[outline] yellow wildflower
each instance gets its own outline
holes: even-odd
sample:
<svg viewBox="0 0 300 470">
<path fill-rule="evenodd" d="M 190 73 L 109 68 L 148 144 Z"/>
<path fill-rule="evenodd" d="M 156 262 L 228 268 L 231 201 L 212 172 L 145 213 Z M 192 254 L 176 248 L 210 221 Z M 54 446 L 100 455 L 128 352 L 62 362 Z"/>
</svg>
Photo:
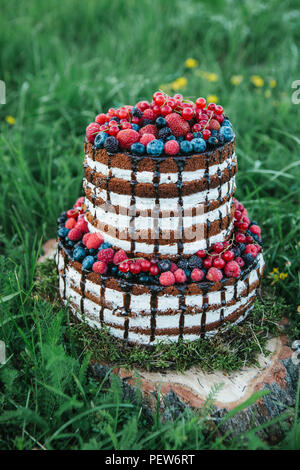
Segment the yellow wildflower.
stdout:
<svg viewBox="0 0 300 470">
<path fill-rule="evenodd" d="M 243 80 L 243 76 L 241 75 L 233 75 L 231 78 L 231 83 L 234 85 L 239 85 Z"/>
<path fill-rule="evenodd" d="M 272 272 L 274 273 L 278 273 L 279 269 L 279 268 L 274 267 Z"/>
<path fill-rule="evenodd" d="M 250 79 L 253 85 L 259 88 L 263 86 L 264 85 L 264 81 L 260 76 L 256 75 L 252 75 Z"/>
<path fill-rule="evenodd" d="M 298 305 L 297 309 L 297 313 L 300 314 L 300 305 Z"/>
<path fill-rule="evenodd" d="M 288 277 L 288 273 L 285 273 L 281 272 L 279 276 L 280 279 L 283 280 L 287 278 Z"/>
<path fill-rule="evenodd" d="M 6 122 L 10 124 L 10 125 L 14 125 L 16 121 L 14 120 L 16 119 L 9 115 L 5 117 Z"/>
<path fill-rule="evenodd" d="M 215 73 L 208 73 L 207 76 L 207 80 L 211 82 L 215 82 L 218 81 L 218 75 Z"/>
<path fill-rule="evenodd" d="M 176 91 L 186 87 L 187 83 L 187 79 L 184 77 L 179 77 L 174 81 L 172 82 L 171 87 L 174 91 Z"/>
<path fill-rule="evenodd" d="M 265 91 L 265 98 L 269 99 L 271 96 L 271 89 L 270 91 L 269 89 Z"/>
<path fill-rule="evenodd" d="M 300 246 L 300 241 L 298 241 L 298 246 Z"/>
<path fill-rule="evenodd" d="M 269 82 L 269 84 L 271 88 L 275 88 L 277 85 L 277 83 L 275 79 L 271 79 Z"/>
<path fill-rule="evenodd" d="M 218 97 L 215 95 L 208 95 L 207 97 L 207 101 L 210 103 L 217 103 L 218 101 Z"/>
<path fill-rule="evenodd" d="M 192 58 L 188 58 L 185 62 L 186 67 L 189 68 L 194 68 L 198 65 L 198 61 Z"/>
</svg>

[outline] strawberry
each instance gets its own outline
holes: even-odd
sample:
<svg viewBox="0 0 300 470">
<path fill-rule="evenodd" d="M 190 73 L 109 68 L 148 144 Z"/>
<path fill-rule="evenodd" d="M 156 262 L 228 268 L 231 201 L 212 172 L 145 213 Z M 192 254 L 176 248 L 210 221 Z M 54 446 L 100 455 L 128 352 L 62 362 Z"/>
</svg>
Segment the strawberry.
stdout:
<svg viewBox="0 0 300 470">
<path fill-rule="evenodd" d="M 87 140 L 91 143 L 93 143 L 96 135 L 100 130 L 100 125 L 97 123 L 93 122 L 88 125 L 86 129 L 86 136 Z"/>
<path fill-rule="evenodd" d="M 132 129 L 124 129 L 120 131 L 119 131 L 117 135 L 117 138 L 121 147 L 128 150 L 130 149 L 131 145 L 139 141 L 140 137 L 139 133 L 136 131 Z"/>
<path fill-rule="evenodd" d="M 190 127 L 187 121 L 180 116 L 179 114 L 175 113 L 171 113 L 165 117 L 168 126 L 171 130 L 174 136 L 176 137 L 185 136 L 189 131 L 190 133 Z"/>
</svg>

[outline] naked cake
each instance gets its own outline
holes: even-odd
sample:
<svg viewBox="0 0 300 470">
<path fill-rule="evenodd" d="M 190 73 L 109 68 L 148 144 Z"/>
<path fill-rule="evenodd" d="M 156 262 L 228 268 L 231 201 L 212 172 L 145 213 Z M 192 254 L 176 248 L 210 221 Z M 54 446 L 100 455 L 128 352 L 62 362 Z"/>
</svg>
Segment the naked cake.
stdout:
<svg viewBox="0 0 300 470">
<path fill-rule="evenodd" d="M 202 97 L 193 102 L 184 99 L 180 94 L 171 97 L 162 92 L 155 92 L 151 102 L 142 101 L 133 106 L 124 106 L 98 115 L 86 129 L 83 186 L 85 196 L 78 199 L 73 207 L 59 217 L 57 262 L 60 298 L 79 319 L 83 318 L 92 326 L 98 328 L 107 327 L 114 337 L 136 344 L 153 345 L 158 342 L 204 339 L 217 333 L 220 329 L 242 321 L 249 313 L 259 290 L 264 267 L 261 243 L 261 231 L 256 222 L 250 220 L 246 208 L 234 198 L 237 161 L 235 150 L 235 137 L 230 120 L 224 113 L 222 106 L 207 102 Z"/>
</svg>

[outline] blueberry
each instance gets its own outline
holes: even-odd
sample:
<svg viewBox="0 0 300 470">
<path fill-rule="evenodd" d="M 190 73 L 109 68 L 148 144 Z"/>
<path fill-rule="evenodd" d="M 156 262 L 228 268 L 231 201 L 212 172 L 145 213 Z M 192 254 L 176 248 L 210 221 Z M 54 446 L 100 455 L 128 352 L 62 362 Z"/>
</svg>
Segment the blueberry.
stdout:
<svg viewBox="0 0 300 470">
<path fill-rule="evenodd" d="M 188 261 L 188 265 L 190 269 L 198 268 L 202 268 L 202 260 L 199 256 L 195 255 L 193 255 Z"/>
<path fill-rule="evenodd" d="M 160 156 L 163 151 L 164 147 L 164 143 L 160 140 L 155 139 L 148 143 L 147 148 L 147 153 L 151 155 Z"/>
<path fill-rule="evenodd" d="M 210 147 L 216 147 L 218 144 L 218 140 L 215 136 L 211 136 L 208 140 L 208 143 Z"/>
<path fill-rule="evenodd" d="M 86 250 L 84 248 L 80 247 L 76 247 L 73 252 L 73 259 L 76 261 L 82 261 L 86 255 Z"/>
<path fill-rule="evenodd" d="M 65 222 L 67 218 L 66 214 L 67 213 L 63 214 L 57 219 L 57 223 L 59 224 L 63 224 Z"/>
<path fill-rule="evenodd" d="M 224 126 L 227 127 L 225 126 L 230 126 L 232 129 L 232 124 L 231 123 L 228 119 L 224 119 L 224 121 L 222 123 L 222 127 Z"/>
<path fill-rule="evenodd" d="M 225 141 L 224 135 L 221 135 L 219 132 L 217 136 L 217 137 L 219 145 L 224 145 Z"/>
<path fill-rule="evenodd" d="M 141 155 L 145 154 L 145 145 L 144 145 L 140 143 L 135 143 L 131 145 L 130 150 L 133 155 Z"/>
<path fill-rule="evenodd" d="M 106 248 L 111 248 L 111 244 L 107 243 L 109 242 L 104 242 L 104 244 L 103 242 L 99 248 L 99 250 L 108 249 Z"/>
<path fill-rule="evenodd" d="M 180 149 L 182 153 L 187 154 L 192 153 L 193 149 L 193 145 L 190 141 L 184 140 L 180 143 Z"/>
<path fill-rule="evenodd" d="M 158 117 L 155 122 L 156 126 L 160 129 L 166 126 L 167 122 L 166 122 L 165 118 L 161 117 Z"/>
<path fill-rule="evenodd" d="M 110 137 L 107 137 L 104 143 L 104 146 L 106 150 L 110 153 L 115 153 L 117 152 L 119 148 L 119 144 L 117 139 L 113 136 L 108 136 Z"/>
<path fill-rule="evenodd" d="M 227 126 L 222 126 L 219 132 L 219 135 L 222 135 L 224 137 L 225 141 L 226 142 L 227 142 L 231 141 L 234 136 L 234 134 L 232 128 L 233 127 Z"/>
<path fill-rule="evenodd" d="M 193 136 L 195 139 L 198 138 L 202 138 L 203 137 L 201 132 L 195 132 L 194 131 Z"/>
<path fill-rule="evenodd" d="M 204 152 L 206 149 L 206 143 L 204 139 L 202 138 L 195 138 L 191 141 L 193 148 L 194 152 Z"/>
<path fill-rule="evenodd" d="M 167 141 L 172 140 L 176 140 L 175 136 L 173 135 L 171 135 L 167 137 L 166 140 Z"/>
<path fill-rule="evenodd" d="M 94 256 L 97 254 L 97 250 L 92 248 L 93 249 L 89 249 L 88 251 L 89 255 Z"/>
<path fill-rule="evenodd" d="M 92 267 L 94 263 L 94 257 L 92 256 L 87 256 L 83 259 L 82 264 L 82 268 L 86 270 L 90 270 Z"/>
<path fill-rule="evenodd" d="M 141 274 L 139 277 L 139 281 L 144 284 L 145 284 L 149 283 L 149 279 L 150 280 L 148 275 L 146 274 Z"/>
<path fill-rule="evenodd" d="M 118 271 L 118 266 L 114 265 L 111 267 L 111 273 L 112 275 L 116 275 L 117 274 L 119 270 Z"/>
<path fill-rule="evenodd" d="M 185 269 L 184 271 L 186 275 L 187 279 L 189 279 L 191 275 L 191 270 L 189 269 Z"/>
<path fill-rule="evenodd" d="M 132 129 L 136 131 L 139 131 L 140 127 L 140 126 L 134 123 L 132 125 Z"/>
<path fill-rule="evenodd" d="M 75 245 L 75 241 L 73 241 L 66 239 L 66 243 L 68 247 L 73 247 Z"/>
<path fill-rule="evenodd" d="M 247 266 L 248 266 L 253 263 L 254 258 L 253 257 L 249 252 L 248 254 L 244 254 L 242 257 L 242 258 Z"/>
<path fill-rule="evenodd" d="M 59 238 L 64 238 L 68 235 L 69 231 L 69 229 L 65 228 L 60 228 L 57 233 L 57 234 Z"/>
<path fill-rule="evenodd" d="M 218 131 L 216 130 L 211 130 L 211 136 L 216 137 L 218 136 Z"/>
<path fill-rule="evenodd" d="M 171 262 L 169 260 L 165 259 L 158 261 L 157 265 L 161 272 L 169 271 L 171 267 Z"/>
<path fill-rule="evenodd" d="M 104 132 L 99 132 L 96 136 L 94 142 L 94 146 L 97 148 L 103 148 L 105 142 L 108 137 L 108 135 Z"/>
<path fill-rule="evenodd" d="M 246 246 L 244 243 L 239 243 L 239 248 L 241 253 L 245 250 Z"/>
</svg>

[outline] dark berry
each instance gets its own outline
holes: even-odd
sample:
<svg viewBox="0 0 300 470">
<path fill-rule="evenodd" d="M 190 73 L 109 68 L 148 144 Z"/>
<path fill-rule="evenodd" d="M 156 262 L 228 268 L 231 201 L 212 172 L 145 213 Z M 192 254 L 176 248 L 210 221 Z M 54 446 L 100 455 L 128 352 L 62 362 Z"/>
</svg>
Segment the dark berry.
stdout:
<svg viewBox="0 0 300 470">
<path fill-rule="evenodd" d="M 247 266 L 248 266 L 253 263 L 254 258 L 253 257 L 249 252 L 248 254 L 244 254 L 243 253 L 242 258 Z"/>
<path fill-rule="evenodd" d="M 166 260 L 162 260 L 158 261 L 157 265 L 160 271 L 162 272 L 169 271 L 171 267 L 171 262 L 169 260 L 165 259 Z"/>
<path fill-rule="evenodd" d="M 105 149 L 110 153 L 115 153 L 118 151 L 119 145 L 118 141 L 114 136 L 110 136 L 105 140 L 104 145 Z"/>
<path fill-rule="evenodd" d="M 183 259 L 179 260 L 177 264 L 178 268 L 185 270 L 189 268 L 189 263 L 187 259 Z"/>
<path fill-rule="evenodd" d="M 161 129 L 160 129 L 158 133 L 158 136 L 159 138 L 164 140 L 165 141 L 172 133 L 171 129 L 169 127 L 165 127 Z"/>
<path fill-rule="evenodd" d="M 95 261 L 93 256 L 87 256 L 83 259 L 82 264 L 82 269 L 89 270 L 91 269 Z"/>
<path fill-rule="evenodd" d="M 68 235 L 69 231 L 69 229 L 62 227 L 64 228 L 60 228 L 57 233 L 59 238 L 64 238 Z"/>
<path fill-rule="evenodd" d="M 73 259 L 76 261 L 81 261 L 85 258 L 86 254 L 86 250 L 82 247 L 76 247 L 73 252 Z"/>
<path fill-rule="evenodd" d="M 190 269 L 199 268 L 203 267 L 202 266 L 202 259 L 196 255 L 193 255 L 188 261 L 188 265 Z"/>
<path fill-rule="evenodd" d="M 135 117 L 141 118 L 143 115 L 142 111 L 139 108 L 135 107 L 131 109 L 131 115 Z"/>
<path fill-rule="evenodd" d="M 156 126 L 160 129 L 166 126 L 167 123 L 166 122 L 165 118 L 164 118 L 160 116 L 160 117 L 157 118 L 155 122 Z"/>
<path fill-rule="evenodd" d="M 143 118 L 142 124 L 144 128 L 146 125 L 153 125 L 154 123 L 154 121 L 150 119 L 146 119 L 148 118 L 144 119 Z"/>
</svg>

